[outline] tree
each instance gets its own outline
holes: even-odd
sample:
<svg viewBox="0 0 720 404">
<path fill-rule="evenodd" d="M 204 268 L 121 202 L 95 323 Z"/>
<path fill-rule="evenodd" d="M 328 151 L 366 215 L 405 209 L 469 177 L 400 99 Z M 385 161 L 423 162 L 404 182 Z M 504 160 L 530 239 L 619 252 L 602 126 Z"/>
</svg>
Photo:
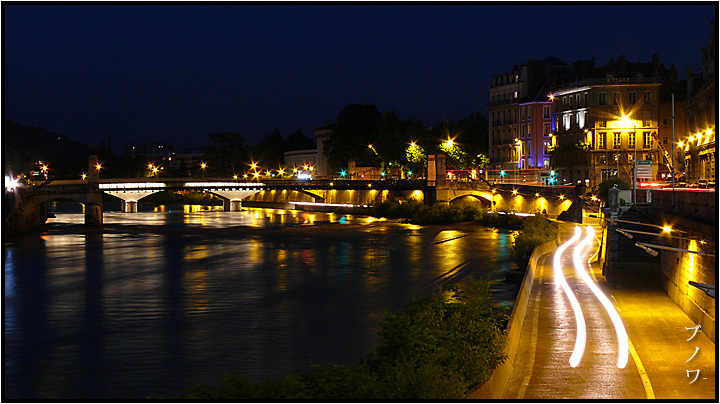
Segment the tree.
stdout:
<svg viewBox="0 0 720 404">
<path fill-rule="evenodd" d="M 286 143 L 281 133 L 277 129 L 267 135 L 259 142 L 255 148 L 255 152 L 254 156 L 259 159 L 262 165 L 272 170 L 277 168 L 284 163 L 284 153 L 286 150 Z"/>
<path fill-rule="evenodd" d="M 229 132 L 224 133 L 210 134 L 209 136 L 212 146 L 204 148 L 208 165 L 208 175 L 230 176 L 236 173 L 236 170 L 240 170 L 247 158 L 247 151 L 248 147 L 245 144 L 245 140 L 240 133 Z"/>
<path fill-rule="evenodd" d="M 317 145 L 315 140 L 311 138 L 306 137 L 303 133 L 299 127 L 296 132 L 290 134 L 285 142 L 285 151 L 301 150 L 316 149 Z"/>
<path fill-rule="evenodd" d="M 325 153 L 331 166 L 336 169 L 346 166 L 349 160 L 355 160 L 359 165 L 370 164 L 377 164 L 379 160 L 376 154 L 369 147 L 378 137 L 381 114 L 375 105 L 369 105 L 349 104 L 337 116 L 337 121 L 330 137 L 325 144 Z"/>
</svg>

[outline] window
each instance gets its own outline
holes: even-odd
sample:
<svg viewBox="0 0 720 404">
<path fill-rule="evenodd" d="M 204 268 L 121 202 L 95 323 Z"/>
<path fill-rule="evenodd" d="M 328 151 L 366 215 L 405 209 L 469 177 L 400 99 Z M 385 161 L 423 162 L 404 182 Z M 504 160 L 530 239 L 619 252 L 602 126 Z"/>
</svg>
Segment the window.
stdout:
<svg viewBox="0 0 720 404">
<path fill-rule="evenodd" d="M 531 126 L 532 125 L 528 124 L 527 129 L 527 135 L 530 136 L 531 134 Z"/>
<path fill-rule="evenodd" d="M 650 132 L 643 132 L 643 147 L 646 148 L 650 148 L 652 145 L 652 138 Z"/>
<path fill-rule="evenodd" d="M 651 111 L 643 111 L 643 127 L 652 127 Z"/>
<path fill-rule="evenodd" d="M 524 134 L 525 132 L 525 126 L 523 123 L 521 126 L 521 133 Z"/>
<path fill-rule="evenodd" d="M 550 107 L 548 106 L 544 106 L 543 109 L 543 118 L 550 118 Z"/>
<path fill-rule="evenodd" d="M 576 103 L 579 108 L 580 105 L 581 95 L 579 94 L 577 94 L 576 97 Z"/>
<path fill-rule="evenodd" d="M 636 103 L 637 99 L 636 93 L 635 91 L 631 91 L 629 92 L 628 93 L 628 101 L 630 105 L 634 105 Z"/>
<path fill-rule="evenodd" d="M 663 137 L 663 144 L 667 145 L 668 143 L 668 137 Z"/>
<path fill-rule="evenodd" d="M 620 99 L 620 93 L 616 92 L 614 93 L 613 94 L 613 105 L 619 105 Z"/>
<path fill-rule="evenodd" d="M 668 118 L 663 118 L 663 126 L 667 126 L 668 124 Z"/>
<path fill-rule="evenodd" d="M 629 136 L 628 146 L 634 148 L 635 146 L 635 140 L 636 134 L 635 132 L 631 132 L 630 131 Z"/>
<path fill-rule="evenodd" d="M 531 115 L 532 109 L 529 105 L 528 107 L 527 114 L 527 119 L 529 120 L 531 119 Z"/>
<path fill-rule="evenodd" d="M 527 143 L 527 154 L 529 158 L 532 154 L 531 143 L 530 139 Z"/>
<path fill-rule="evenodd" d="M 548 149 L 550 145 L 550 142 L 544 142 L 543 145 L 543 150 L 544 154 L 548 155 Z"/>
<path fill-rule="evenodd" d="M 621 133 L 619 132 L 614 132 L 614 136 L 613 147 L 615 149 L 620 149 L 621 141 Z"/>
<path fill-rule="evenodd" d="M 597 121 L 597 126 L 602 128 L 606 128 L 607 126 L 607 122 L 604 120 L 601 120 Z"/>
<path fill-rule="evenodd" d="M 550 129 L 550 125 L 549 123 L 545 123 L 544 122 L 543 127 L 544 136 L 549 136 L 550 132 L 551 133 Z"/>
<path fill-rule="evenodd" d="M 598 148 L 601 149 L 605 149 L 606 147 L 606 133 L 604 132 L 599 132 L 598 135 Z"/>
<path fill-rule="evenodd" d="M 598 104 L 599 106 L 603 106 L 607 105 L 607 95 L 605 92 L 602 92 L 598 93 Z"/>
<path fill-rule="evenodd" d="M 521 120 L 524 120 L 525 118 L 525 107 L 521 107 Z"/>
<path fill-rule="evenodd" d="M 584 106 L 587 107 L 588 105 L 588 94 L 586 91 L 584 94 Z"/>
<path fill-rule="evenodd" d="M 651 97 L 651 92 L 649 91 L 645 91 L 643 94 L 645 104 L 646 103 L 650 103 Z"/>
</svg>

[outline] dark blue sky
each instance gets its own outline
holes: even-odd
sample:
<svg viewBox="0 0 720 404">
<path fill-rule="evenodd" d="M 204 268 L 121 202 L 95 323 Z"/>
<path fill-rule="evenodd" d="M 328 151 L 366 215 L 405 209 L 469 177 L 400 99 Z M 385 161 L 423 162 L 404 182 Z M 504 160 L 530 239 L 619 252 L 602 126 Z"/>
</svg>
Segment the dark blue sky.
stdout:
<svg viewBox="0 0 720 404">
<path fill-rule="evenodd" d="M 16 5 L 4 3 L 3 116 L 29 126 L 39 126 L 94 146 L 110 136 L 117 152 L 128 142 L 161 141 L 183 146 L 206 143 L 209 132 L 240 131 L 251 144 L 277 128 L 286 136 L 300 127 L 307 136 L 326 121 L 331 122 L 347 103 L 374 104 L 382 111 L 394 110 L 402 118 L 422 119 L 428 126 L 446 118 L 455 120 L 479 111 L 484 113 L 492 74 L 503 73 L 528 60 L 553 56 L 566 61 L 595 58 L 598 66 L 622 54 L 630 61 L 649 61 L 654 52 L 667 67 L 674 64 L 683 77 L 686 66 L 700 72 L 701 47 L 706 47 L 711 33 L 710 21 L 717 19 L 716 3 L 642 4 L 532 4 L 402 5 L 376 4 L 354 5 L 225 4 L 213 5 L 175 4 Z"/>
</svg>

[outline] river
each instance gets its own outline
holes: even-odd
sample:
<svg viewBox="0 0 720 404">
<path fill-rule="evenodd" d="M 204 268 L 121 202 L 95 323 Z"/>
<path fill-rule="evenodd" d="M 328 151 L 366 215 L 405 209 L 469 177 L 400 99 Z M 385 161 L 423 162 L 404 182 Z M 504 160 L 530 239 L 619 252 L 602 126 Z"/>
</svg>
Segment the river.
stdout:
<svg viewBox="0 0 720 404">
<path fill-rule="evenodd" d="M 516 282 L 506 282 L 506 275 L 513 275 L 512 234 L 475 225 L 420 226 L 369 217 L 272 209 L 246 208 L 242 213 L 188 206 L 160 207 L 130 214 L 106 210 L 103 231 L 87 230 L 80 212 L 55 213 L 42 233 L 4 239 L 4 314 L 4 399 L 136 400 L 158 395 L 173 395 L 199 383 L 214 383 L 223 372 L 242 374 L 255 381 L 308 370 L 312 364 L 328 362 L 351 365 L 378 346 L 379 321 L 384 313 L 399 310 L 412 299 L 430 295 L 436 288 L 483 277 L 491 279 L 494 304 L 508 306 L 514 301 Z"/>
</svg>

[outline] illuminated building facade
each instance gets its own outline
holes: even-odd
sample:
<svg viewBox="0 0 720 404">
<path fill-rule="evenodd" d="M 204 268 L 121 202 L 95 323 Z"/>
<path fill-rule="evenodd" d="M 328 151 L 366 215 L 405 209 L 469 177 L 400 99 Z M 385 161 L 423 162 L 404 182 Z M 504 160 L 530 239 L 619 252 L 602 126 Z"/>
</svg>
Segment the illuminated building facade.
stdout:
<svg viewBox="0 0 720 404">
<path fill-rule="evenodd" d="M 670 138 L 670 126 L 660 126 L 661 87 L 677 82 L 675 68 L 665 69 L 655 54 L 651 63 L 629 63 L 622 55 L 616 63 L 613 59 L 605 66 L 595 68 L 594 60 L 575 62 L 570 73 L 561 79 L 559 85 L 553 89 L 551 165 L 558 174 L 559 183 L 570 183 L 575 184 L 579 181 L 588 187 L 595 187 L 607 179 L 618 178 L 632 184 L 635 157 L 642 164 L 652 164 L 652 180 L 661 177 L 658 173 L 669 172 L 663 157 L 663 149 L 658 143 Z"/>
<path fill-rule="evenodd" d="M 686 176 L 686 182 L 696 184 L 714 184 L 716 179 L 716 111 L 717 107 L 716 100 L 717 51 L 715 42 L 716 26 L 713 24 L 713 32 L 707 48 L 702 49 L 704 56 L 702 62 L 703 67 L 701 88 L 696 89 L 690 84 L 688 85 L 689 99 L 687 103 L 685 118 L 685 134 L 676 146 L 684 153 L 684 165 Z"/>
<path fill-rule="evenodd" d="M 549 167 L 550 162 L 547 150 L 550 141 L 551 115 L 551 103 L 547 96 L 547 89 L 556 74 L 567 71 L 569 65 L 553 56 L 541 61 L 531 60 L 519 67 L 515 65 L 512 71 L 493 76 L 490 91 L 490 100 L 486 105 L 489 115 L 489 169 L 494 170 L 511 170 Z"/>
</svg>

